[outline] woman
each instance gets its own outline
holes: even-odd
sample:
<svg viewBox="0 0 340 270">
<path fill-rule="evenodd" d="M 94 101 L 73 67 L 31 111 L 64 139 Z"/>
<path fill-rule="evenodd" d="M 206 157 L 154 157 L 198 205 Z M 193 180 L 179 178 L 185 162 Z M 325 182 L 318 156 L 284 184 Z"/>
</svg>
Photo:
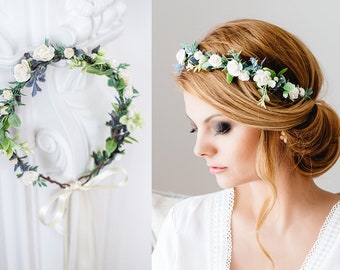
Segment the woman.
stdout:
<svg viewBox="0 0 340 270">
<path fill-rule="evenodd" d="M 177 53 L 178 67 L 177 82 L 183 91 L 186 110 L 196 136 L 195 154 L 204 158 L 223 190 L 216 193 L 189 198 L 178 204 L 171 210 L 164 224 L 153 255 L 153 270 L 175 269 L 179 270 L 238 269 L 340 269 L 340 196 L 320 189 L 312 180 L 324 173 L 333 166 L 339 157 L 340 149 L 339 137 L 340 133 L 339 117 L 333 109 L 318 97 L 323 81 L 320 67 L 309 49 L 296 37 L 275 25 L 260 20 L 238 20 L 219 25 L 198 44 L 186 45 Z"/>
</svg>

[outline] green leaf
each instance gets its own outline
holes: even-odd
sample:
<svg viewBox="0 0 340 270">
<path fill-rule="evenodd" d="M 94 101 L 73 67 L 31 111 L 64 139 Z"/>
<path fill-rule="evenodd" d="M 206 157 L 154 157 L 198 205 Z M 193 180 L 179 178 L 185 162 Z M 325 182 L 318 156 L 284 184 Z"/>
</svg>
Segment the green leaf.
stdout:
<svg viewBox="0 0 340 270">
<path fill-rule="evenodd" d="M 8 159 L 10 159 L 12 157 L 13 153 L 13 152 L 12 148 L 8 148 L 6 151 L 7 160 Z"/>
<path fill-rule="evenodd" d="M 1 146 L 3 150 L 7 151 L 7 150 L 10 146 L 10 141 L 9 139 L 5 137 L 1 142 Z"/>
<path fill-rule="evenodd" d="M 117 147 L 117 143 L 116 142 L 112 140 L 108 140 L 107 142 L 106 140 L 106 144 L 105 149 L 109 156 L 115 151 Z"/>
<path fill-rule="evenodd" d="M 106 75 L 105 71 L 103 71 L 93 66 L 88 66 L 84 68 L 84 71 L 91 74 L 100 75 Z"/>
<path fill-rule="evenodd" d="M 230 84 L 232 82 L 233 78 L 233 76 L 228 73 L 227 72 L 226 79 L 227 83 Z"/>
<path fill-rule="evenodd" d="M 266 67 L 264 67 L 263 70 L 265 71 L 269 71 L 271 75 L 270 74 L 271 78 L 274 78 L 276 75 L 275 71 Z"/>
<path fill-rule="evenodd" d="M 125 83 L 124 79 L 120 78 L 119 81 L 118 85 L 115 87 L 117 90 L 118 91 L 122 90 L 126 87 L 126 83 Z"/>
<path fill-rule="evenodd" d="M 15 128 L 19 128 L 21 125 L 21 121 L 19 117 L 18 118 L 17 114 L 13 113 L 9 115 L 8 119 L 8 123 Z"/>
<path fill-rule="evenodd" d="M 283 87 L 284 90 L 288 92 L 290 92 L 293 88 L 294 90 L 295 85 L 289 82 L 287 82 Z"/>
<path fill-rule="evenodd" d="M 282 69 L 280 72 L 279 72 L 277 76 L 280 77 L 289 69 L 287 68 Z"/>
<path fill-rule="evenodd" d="M 113 78 L 109 78 L 108 81 L 108 86 L 111 87 L 115 87 L 115 83 L 116 84 L 114 79 Z"/>
<path fill-rule="evenodd" d="M 125 138 L 124 141 L 126 143 L 131 144 L 135 142 L 138 142 L 136 139 L 130 136 L 129 136 Z"/>
</svg>

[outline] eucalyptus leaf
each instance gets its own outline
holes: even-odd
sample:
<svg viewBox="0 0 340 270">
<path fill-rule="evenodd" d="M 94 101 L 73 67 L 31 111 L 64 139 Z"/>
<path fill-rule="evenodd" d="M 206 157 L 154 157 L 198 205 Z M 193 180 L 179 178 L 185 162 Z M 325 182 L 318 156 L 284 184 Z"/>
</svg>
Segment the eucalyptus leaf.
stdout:
<svg viewBox="0 0 340 270">
<path fill-rule="evenodd" d="M 106 140 L 106 144 L 105 149 L 107 153 L 109 156 L 115 151 L 117 147 L 117 143 L 116 142 L 112 140 L 108 140 L 107 142 Z"/>
<path fill-rule="evenodd" d="M 120 78 L 119 81 L 118 85 L 115 87 L 117 91 L 123 90 L 126 86 L 126 84 L 124 80 L 125 79 Z"/>
<path fill-rule="evenodd" d="M 11 114 L 10 114 L 8 118 L 8 122 L 11 126 L 15 128 L 19 128 L 21 125 L 21 121 L 19 117 L 18 118 L 17 114 L 13 113 Z"/>
</svg>

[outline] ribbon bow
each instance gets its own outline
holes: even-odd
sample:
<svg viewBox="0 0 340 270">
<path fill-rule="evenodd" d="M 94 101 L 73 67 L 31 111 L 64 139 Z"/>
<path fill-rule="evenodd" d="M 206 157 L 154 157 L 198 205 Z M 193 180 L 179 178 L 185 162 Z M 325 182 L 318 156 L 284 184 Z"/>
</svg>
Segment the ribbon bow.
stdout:
<svg viewBox="0 0 340 270">
<path fill-rule="evenodd" d="M 80 243 L 76 251 L 77 252 L 76 257 L 83 259 L 73 262 L 69 260 L 74 256 L 70 256 L 70 250 L 73 250 L 71 242 L 70 244 L 69 225 L 67 211 L 68 211 L 70 199 L 74 191 L 105 190 L 116 189 L 124 186 L 127 182 L 127 172 L 122 168 L 111 168 L 102 172 L 83 185 L 80 181 L 70 182 L 70 186 L 59 190 L 47 200 L 40 210 L 39 215 L 40 221 L 45 225 L 49 227 L 54 227 L 59 233 L 64 235 L 64 270 L 69 269 L 86 269 L 91 270 L 95 269 L 96 254 L 94 241 L 95 235 L 92 225 L 86 222 L 79 221 L 80 226 L 90 226 L 90 228 L 78 228 L 77 233 L 77 242 Z M 80 218 L 87 218 L 87 220 L 93 221 L 93 211 L 92 206 L 85 196 L 81 196 L 83 205 L 78 209 L 83 212 Z M 120 173 L 124 177 L 113 184 L 105 185 L 100 184 L 102 181 Z M 64 218 L 64 229 L 60 224 Z M 47 219 L 49 215 L 51 219 Z M 52 208 L 53 204 L 56 207 Z"/>
</svg>

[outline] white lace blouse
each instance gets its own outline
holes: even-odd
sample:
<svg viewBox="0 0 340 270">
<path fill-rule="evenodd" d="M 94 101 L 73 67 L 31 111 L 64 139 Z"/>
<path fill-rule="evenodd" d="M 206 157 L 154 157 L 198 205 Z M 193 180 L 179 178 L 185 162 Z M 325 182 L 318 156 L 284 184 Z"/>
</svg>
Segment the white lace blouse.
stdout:
<svg viewBox="0 0 340 270">
<path fill-rule="evenodd" d="M 231 217 L 233 209 L 234 197 L 234 189 L 229 189 L 211 194 L 191 197 L 179 203 L 172 208 L 163 225 L 152 258 L 152 270 L 158 270 L 230 270 L 232 246 L 231 235 Z M 340 270 L 340 202 L 334 205 L 320 231 L 318 238 L 310 252 L 299 270 Z"/>
</svg>

